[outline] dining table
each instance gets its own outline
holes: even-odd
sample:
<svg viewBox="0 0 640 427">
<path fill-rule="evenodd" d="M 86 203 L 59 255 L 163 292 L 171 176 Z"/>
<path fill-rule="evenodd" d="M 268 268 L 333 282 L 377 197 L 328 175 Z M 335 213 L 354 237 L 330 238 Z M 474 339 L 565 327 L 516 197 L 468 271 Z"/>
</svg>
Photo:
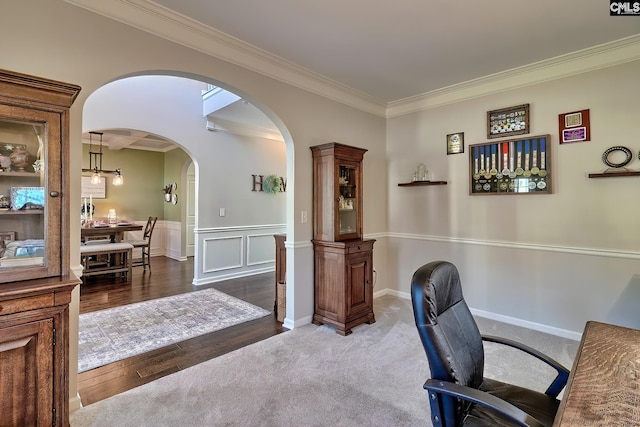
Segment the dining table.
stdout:
<svg viewBox="0 0 640 427">
<path fill-rule="evenodd" d="M 139 231 L 143 229 L 143 225 L 127 222 L 123 222 L 121 223 L 100 225 L 82 226 L 81 231 L 81 237 L 83 241 L 92 237 L 109 236 L 112 243 L 117 243 L 124 240 L 124 233 L 130 231 Z"/>
</svg>

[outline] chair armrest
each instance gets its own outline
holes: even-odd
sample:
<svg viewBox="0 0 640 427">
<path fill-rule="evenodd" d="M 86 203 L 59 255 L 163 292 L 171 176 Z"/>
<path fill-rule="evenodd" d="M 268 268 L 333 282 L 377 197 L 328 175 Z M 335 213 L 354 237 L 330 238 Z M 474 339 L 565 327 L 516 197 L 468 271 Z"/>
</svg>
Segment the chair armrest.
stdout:
<svg viewBox="0 0 640 427">
<path fill-rule="evenodd" d="M 542 423 L 517 407 L 495 396 L 477 389 L 450 382 L 439 380 L 429 379 L 425 382 L 424 387 L 429 393 L 429 400 L 435 399 L 434 393 L 447 395 L 478 404 L 491 409 L 512 421 L 524 427 L 545 427 Z"/>
<path fill-rule="evenodd" d="M 565 386 L 568 380 L 569 374 L 569 370 L 560 363 L 541 352 L 524 344 L 508 339 L 500 337 L 486 335 L 482 335 L 482 340 L 509 346 L 525 352 L 542 361 L 556 370 L 558 374 L 544 393 L 555 398 Z"/>
</svg>

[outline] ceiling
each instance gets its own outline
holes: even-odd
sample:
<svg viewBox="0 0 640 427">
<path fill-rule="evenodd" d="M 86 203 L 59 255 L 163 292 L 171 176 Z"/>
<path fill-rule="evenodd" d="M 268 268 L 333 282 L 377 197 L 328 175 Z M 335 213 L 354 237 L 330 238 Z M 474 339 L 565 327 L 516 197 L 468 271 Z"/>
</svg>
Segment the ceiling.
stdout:
<svg viewBox="0 0 640 427">
<path fill-rule="evenodd" d="M 95 132 L 102 132 L 102 143 L 104 151 L 109 150 L 118 150 L 125 148 L 153 151 L 166 152 L 178 147 L 173 142 L 160 136 L 136 130 L 126 129 L 103 129 Z M 94 146 L 94 151 L 99 151 L 100 138 L 97 134 L 90 137 L 89 132 L 83 132 L 83 143 L 88 144 L 92 143 Z"/>
<path fill-rule="evenodd" d="M 592 0 L 492 0 L 470 1 L 432 0 L 325 0 L 321 2 L 282 0 L 259 1 L 251 0 L 217 1 L 189 0 L 104 0 L 99 3 L 88 0 L 65 0 L 164 37 L 190 45 L 180 38 L 181 30 L 187 28 L 210 37 L 209 47 L 219 43 L 257 58 L 255 69 L 270 62 L 287 67 L 383 105 L 399 102 L 500 73 L 640 34 L 640 18 L 632 16 L 610 16 L 607 2 Z M 129 148 L 143 148 L 146 144 L 163 146 L 155 137 L 132 131 L 119 142 L 113 141 L 114 147 L 123 146 L 129 140 Z M 286 80 L 276 67 L 265 74 Z"/>
<path fill-rule="evenodd" d="M 199 22 L 292 63 L 384 102 L 395 101 L 616 40 L 640 33 L 640 16 L 609 16 L 609 4 L 602 0 L 492 0 L 470 1 L 432 0 L 330 0 L 316 1 L 272 0 L 268 1 L 246 0 L 220 1 L 186 0 L 154 0 L 166 10 Z"/>
</svg>

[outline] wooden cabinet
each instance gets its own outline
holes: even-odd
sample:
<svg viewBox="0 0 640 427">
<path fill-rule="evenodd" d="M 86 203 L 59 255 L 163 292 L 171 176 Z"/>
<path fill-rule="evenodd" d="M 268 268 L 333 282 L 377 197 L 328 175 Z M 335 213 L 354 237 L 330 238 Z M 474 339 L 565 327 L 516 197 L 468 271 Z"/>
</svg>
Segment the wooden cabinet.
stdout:
<svg viewBox="0 0 640 427">
<path fill-rule="evenodd" d="M 367 150 L 336 143 L 331 143 L 318 146 L 311 147 L 313 159 L 313 201 L 314 215 L 313 219 L 314 233 L 314 239 L 324 241 L 341 241 L 362 238 L 362 162 L 364 154 Z"/>
<path fill-rule="evenodd" d="M 370 324 L 375 322 L 373 307 L 373 248 L 374 240 L 353 240 L 344 242 L 330 242 L 314 241 L 314 309 L 313 323 L 333 326 L 340 335 L 350 335 L 352 328 L 365 322 Z"/>
<path fill-rule="evenodd" d="M 367 150 L 336 143 L 331 143 L 312 147 L 314 187 L 314 308 L 313 324 L 330 324 L 340 335 L 347 335 L 352 332 L 352 328 L 362 323 L 375 323 L 373 308 L 373 246 L 375 239 L 362 240 L 362 162 L 364 154 Z"/>
<path fill-rule="evenodd" d="M 68 274 L 69 256 L 68 245 L 60 245 L 61 236 L 68 236 L 68 115 L 69 109 L 79 90 L 77 86 L 0 70 L 0 169 L 0 233 L 12 233 L 14 242 L 5 242 L 3 254 L 0 258 L 0 283 L 44 277 L 53 277 Z"/>
<path fill-rule="evenodd" d="M 53 282 L 49 279 L 39 279 L 2 285 L 0 293 L 0 386 L 2 397 L 0 401 L 0 426 L 69 426 L 68 353 L 68 306 L 71 300 L 71 292 L 78 282 L 75 277 L 65 279 Z"/>
<path fill-rule="evenodd" d="M 69 425 L 68 354 L 68 309 L 73 288 L 81 282 L 69 271 L 69 200 L 68 155 L 69 109 L 81 88 L 77 86 L 0 69 L 0 243 L 0 394 L 0 425 L 65 426 Z"/>
</svg>

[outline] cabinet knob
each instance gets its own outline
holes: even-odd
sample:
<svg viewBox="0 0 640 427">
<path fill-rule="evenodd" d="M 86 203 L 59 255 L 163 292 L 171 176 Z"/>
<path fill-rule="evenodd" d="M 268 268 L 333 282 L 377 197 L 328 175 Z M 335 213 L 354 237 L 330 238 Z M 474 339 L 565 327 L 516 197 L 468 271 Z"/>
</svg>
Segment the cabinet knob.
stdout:
<svg viewBox="0 0 640 427">
<path fill-rule="evenodd" d="M 51 191 L 50 194 L 51 197 L 59 197 L 59 195 L 60 195 L 58 191 Z"/>
</svg>

